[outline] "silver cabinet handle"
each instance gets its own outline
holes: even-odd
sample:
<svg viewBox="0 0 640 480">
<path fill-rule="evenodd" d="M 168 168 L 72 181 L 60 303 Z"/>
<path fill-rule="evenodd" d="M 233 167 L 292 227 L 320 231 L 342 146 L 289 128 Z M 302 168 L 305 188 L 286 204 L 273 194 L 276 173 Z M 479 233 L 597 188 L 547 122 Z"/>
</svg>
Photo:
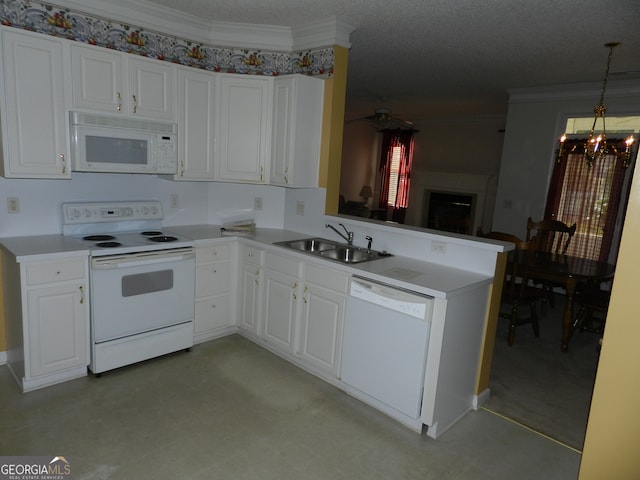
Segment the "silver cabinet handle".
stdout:
<svg viewBox="0 0 640 480">
<path fill-rule="evenodd" d="M 62 173 L 65 174 L 66 174 L 66 159 L 64 154 L 58 154 L 59 159 L 60 158 L 62 165 Z"/>
<path fill-rule="evenodd" d="M 116 92 L 117 102 L 117 111 L 121 111 L 122 107 L 122 101 L 121 94 L 120 92 Z"/>
<path fill-rule="evenodd" d="M 80 304 L 84 304 L 84 299 L 85 295 L 84 292 L 84 288 L 81 284 L 81 286 L 79 286 L 80 294 Z"/>
<path fill-rule="evenodd" d="M 133 108 L 132 110 L 134 114 L 137 113 L 137 99 L 136 95 L 132 95 L 133 103 Z"/>
</svg>

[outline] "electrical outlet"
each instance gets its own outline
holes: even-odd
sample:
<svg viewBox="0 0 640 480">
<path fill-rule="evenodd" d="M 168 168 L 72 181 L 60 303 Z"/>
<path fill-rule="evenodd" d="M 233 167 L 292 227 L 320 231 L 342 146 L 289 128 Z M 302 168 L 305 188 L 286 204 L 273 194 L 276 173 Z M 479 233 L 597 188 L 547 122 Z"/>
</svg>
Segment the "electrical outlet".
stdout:
<svg viewBox="0 0 640 480">
<path fill-rule="evenodd" d="M 179 207 L 179 198 L 178 194 L 171 194 L 170 197 L 170 207 L 176 209 L 180 208 Z"/>
<path fill-rule="evenodd" d="M 7 200 L 7 210 L 9 214 L 16 214 L 20 213 L 20 206 L 19 197 L 8 197 Z"/>
<path fill-rule="evenodd" d="M 445 242 L 436 241 L 432 241 L 431 246 L 431 251 L 435 253 L 439 253 L 443 254 L 446 253 L 446 249 L 447 245 Z"/>
<path fill-rule="evenodd" d="M 305 205 L 304 202 L 296 202 L 296 214 L 302 216 L 304 216 L 304 209 Z"/>
<path fill-rule="evenodd" d="M 254 210 L 258 211 L 263 209 L 263 201 L 262 197 L 255 197 L 254 200 Z"/>
</svg>

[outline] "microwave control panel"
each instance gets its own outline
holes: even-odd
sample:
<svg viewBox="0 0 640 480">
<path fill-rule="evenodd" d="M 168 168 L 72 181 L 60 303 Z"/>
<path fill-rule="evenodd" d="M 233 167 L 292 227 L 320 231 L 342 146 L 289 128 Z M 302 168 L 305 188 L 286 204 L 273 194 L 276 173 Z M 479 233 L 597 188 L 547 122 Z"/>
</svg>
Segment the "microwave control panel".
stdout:
<svg viewBox="0 0 640 480">
<path fill-rule="evenodd" d="M 157 167 L 156 171 L 159 173 L 177 173 L 177 142 L 175 134 L 158 134 L 156 142 L 156 162 Z"/>
</svg>

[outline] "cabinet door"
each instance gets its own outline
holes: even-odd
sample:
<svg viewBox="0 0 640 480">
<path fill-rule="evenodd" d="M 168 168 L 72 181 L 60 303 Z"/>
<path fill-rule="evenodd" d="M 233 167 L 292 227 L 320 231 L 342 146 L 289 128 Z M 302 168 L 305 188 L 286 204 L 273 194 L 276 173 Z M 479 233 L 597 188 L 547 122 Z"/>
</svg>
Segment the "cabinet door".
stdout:
<svg viewBox="0 0 640 480">
<path fill-rule="evenodd" d="M 295 277 L 270 270 L 265 270 L 264 303 L 264 340 L 285 351 L 293 351 L 294 345 L 295 323 L 298 302 L 299 288 L 299 280 Z"/>
<path fill-rule="evenodd" d="M 272 143 L 270 173 L 270 183 L 286 186 L 301 187 L 317 187 L 322 129 L 322 120 L 324 89 L 324 81 L 317 78 L 299 75 L 274 78 L 274 97 Z"/>
<path fill-rule="evenodd" d="M 28 373 L 30 377 L 60 372 L 71 368 L 88 365 L 88 321 L 87 306 L 85 302 L 85 285 L 62 285 L 28 289 L 27 295 L 27 304 L 29 364 Z"/>
<path fill-rule="evenodd" d="M 74 108 L 94 110 L 115 114 L 120 113 L 127 114 L 130 110 L 128 89 L 125 84 L 124 67 L 123 63 L 125 57 L 120 53 L 97 47 L 77 45 L 71 45 L 73 87 L 73 104 Z"/>
<path fill-rule="evenodd" d="M 301 317 L 300 348 L 298 353 L 315 366 L 337 377 L 339 372 L 339 364 L 346 296 L 337 292 L 311 284 L 305 284 L 303 295 L 303 303 Z"/>
<path fill-rule="evenodd" d="M 240 315 L 239 324 L 240 328 L 255 335 L 258 335 L 259 329 L 259 320 L 261 293 L 261 266 L 247 262 L 242 265 L 240 273 L 240 284 L 241 288 L 240 305 Z"/>
<path fill-rule="evenodd" d="M 256 77 L 245 77 L 238 75 L 224 75 L 219 78 L 218 115 L 218 131 L 217 140 L 219 144 L 218 180 L 265 183 L 267 178 L 267 160 L 270 154 L 271 86 L 272 79 Z"/>
<path fill-rule="evenodd" d="M 192 69 L 178 69 L 178 151 L 179 171 L 175 178 L 179 180 L 190 180 L 211 181 L 215 179 L 214 160 L 214 137 L 215 83 L 216 77 L 213 73 L 202 72 Z"/>
<path fill-rule="evenodd" d="M 2 123 L 5 153 L 3 173 L 4 177 L 27 178 L 70 178 L 71 170 L 68 164 L 67 143 L 67 121 L 65 107 L 66 86 L 65 73 L 69 68 L 68 57 L 65 53 L 63 41 L 52 37 L 39 38 L 30 34 L 3 30 L 2 35 L 4 64 L 2 73 L 4 81 L 6 108 Z"/>
<path fill-rule="evenodd" d="M 173 65 L 157 60 L 131 57 L 128 59 L 129 81 L 129 114 L 135 116 L 143 116 L 162 120 L 175 121 L 174 114 L 175 90 L 175 79 L 176 71 Z"/>
<path fill-rule="evenodd" d="M 293 178 L 289 177 L 292 160 L 292 127 L 291 123 L 294 119 L 292 103 L 293 102 L 294 86 L 292 78 L 275 79 L 274 88 L 273 131 L 270 176 L 270 183 L 288 186 Z"/>
</svg>

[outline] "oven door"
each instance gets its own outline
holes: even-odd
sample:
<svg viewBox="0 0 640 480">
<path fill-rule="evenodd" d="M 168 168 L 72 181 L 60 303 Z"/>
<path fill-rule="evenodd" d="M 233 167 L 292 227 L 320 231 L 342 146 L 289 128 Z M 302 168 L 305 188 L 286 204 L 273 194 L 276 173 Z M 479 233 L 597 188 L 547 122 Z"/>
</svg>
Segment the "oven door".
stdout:
<svg viewBox="0 0 640 480">
<path fill-rule="evenodd" d="M 91 279 L 92 341 L 96 344 L 187 322 L 192 322 L 194 318 L 195 253 L 191 247 L 178 249 L 99 257 L 92 259 Z"/>
</svg>

